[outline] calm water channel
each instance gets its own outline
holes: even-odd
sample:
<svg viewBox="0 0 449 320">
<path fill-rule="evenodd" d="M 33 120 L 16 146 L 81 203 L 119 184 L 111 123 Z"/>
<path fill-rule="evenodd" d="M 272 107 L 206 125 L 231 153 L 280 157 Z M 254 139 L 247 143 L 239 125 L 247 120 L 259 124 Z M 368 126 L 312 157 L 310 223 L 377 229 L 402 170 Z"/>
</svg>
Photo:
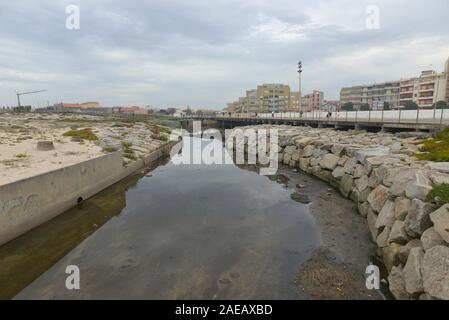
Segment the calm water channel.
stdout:
<svg viewBox="0 0 449 320">
<path fill-rule="evenodd" d="M 0 298 L 30 298 L 34 299 L 73 298 L 201 299 L 253 298 L 262 299 L 297 299 L 306 297 L 294 283 L 295 275 L 312 250 L 320 245 L 320 231 L 307 205 L 296 202 L 290 198 L 292 190 L 256 172 L 240 168 L 235 165 L 176 165 L 166 160 L 154 169 L 128 178 L 47 223 L 0 248 Z M 67 265 L 78 265 L 81 275 L 81 290 L 68 291 L 65 286 Z M 190 148 L 184 148 L 181 157 L 190 157 Z M 220 141 L 203 141 L 203 144 L 216 143 L 221 145 Z"/>
</svg>

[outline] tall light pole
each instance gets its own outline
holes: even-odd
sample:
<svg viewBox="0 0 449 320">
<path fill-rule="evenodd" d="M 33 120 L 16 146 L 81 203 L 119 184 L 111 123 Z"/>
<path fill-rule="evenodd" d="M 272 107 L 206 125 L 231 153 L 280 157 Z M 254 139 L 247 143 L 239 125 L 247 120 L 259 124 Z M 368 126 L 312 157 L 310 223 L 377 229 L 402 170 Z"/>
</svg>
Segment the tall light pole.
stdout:
<svg viewBox="0 0 449 320">
<path fill-rule="evenodd" d="M 301 87 L 302 83 L 301 85 L 302 66 L 302 62 L 300 60 L 298 63 L 298 70 L 297 70 L 299 77 L 299 95 L 298 99 L 299 103 L 299 110 L 301 113 L 302 109 L 302 100 Z"/>
</svg>

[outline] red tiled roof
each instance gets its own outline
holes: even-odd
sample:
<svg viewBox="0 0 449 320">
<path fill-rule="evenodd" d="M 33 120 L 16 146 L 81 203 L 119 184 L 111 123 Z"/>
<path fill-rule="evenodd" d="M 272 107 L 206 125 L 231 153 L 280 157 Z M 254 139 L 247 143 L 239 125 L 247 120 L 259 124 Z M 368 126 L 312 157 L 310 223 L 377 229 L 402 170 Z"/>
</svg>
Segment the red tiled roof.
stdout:
<svg viewBox="0 0 449 320">
<path fill-rule="evenodd" d="M 62 103 L 60 104 L 64 107 L 62 108 L 81 108 L 80 104 L 68 103 Z"/>
</svg>

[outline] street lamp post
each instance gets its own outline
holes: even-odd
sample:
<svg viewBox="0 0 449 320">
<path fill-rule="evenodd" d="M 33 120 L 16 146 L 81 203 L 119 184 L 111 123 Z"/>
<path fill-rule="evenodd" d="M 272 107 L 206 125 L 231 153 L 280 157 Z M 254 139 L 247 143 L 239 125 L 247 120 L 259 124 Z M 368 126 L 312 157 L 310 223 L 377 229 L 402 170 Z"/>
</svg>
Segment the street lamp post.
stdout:
<svg viewBox="0 0 449 320">
<path fill-rule="evenodd" d="M 298 94 L 299 110 L 300 114 L 302 111 L 302 99 L 301 88 L 302 82 L 301 84 L 302 67 L 302 63 L 300 60 L 298 63 L 298 70 L 297 70 L 299 77 L 299 90 Z"/>
</svg>

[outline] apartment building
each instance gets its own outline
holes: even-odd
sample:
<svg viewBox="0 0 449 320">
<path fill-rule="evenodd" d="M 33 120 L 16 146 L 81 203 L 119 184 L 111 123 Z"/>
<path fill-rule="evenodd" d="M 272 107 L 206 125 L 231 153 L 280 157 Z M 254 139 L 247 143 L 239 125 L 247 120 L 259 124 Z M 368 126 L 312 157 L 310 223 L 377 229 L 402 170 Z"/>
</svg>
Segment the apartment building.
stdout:
<svg viewBox="0 0 449 320">
<path fill-rule="evenodd" d="M 257 86 L 257 96 L 259 100 L 261 108 L 261 112 L 280 112 L 289 110 L 290 100 L 290 88 L 288 85 L 280 84 L 265 84 Z"/>
<path fill-rule="evenodd" d="M 362 93 L 363 87 L 361 86 L 354 86 L 352 87 L 345 87 L 341 89 L 340 96 L 340 101 L 341 105 L 343 105 L 347 103 L 353 103 L 355 107 L 359 107 L 362 103 Z"/>
<path fill-rule="evenodd" d="M 305 95 L 302 100 L 301 110 L 305 112 L 306 112 L 314 110 L 319 110 L 322 108 L 324 100 L 324 93 L 320 91 L 316 90 L 315 89 L 312 93 L 308 94 Z"/>
<path fill-rule="evenodd" d="M 422 108 L 431 108 L 435 102 L 442 101 L 449 102 L 449 58 L 446 62 L 444 72 L 438 73 L 432 70 L 423 71 L 419 77 L 416 77 L 368 85 L 341 88 L 340 98 L 341 106 L 351 101 L 357 109 L 363 104 L 368 104 L 373 110 L 382 109 L 386 102 L 390 108 L 398 108 L 408 102 L 412 101 Z"/>
<path fill-rule="evenodd" d="M 227 104 L 226 111 L 231 112 L 253 113 L 264 112 L 286 112 L 290 111 L 299 112 L 302 98 L 301 100 L 298 91 L 291 91 L 289 85 L 275 83 L 273 84 L 264 84 L 260 85 L 255 89 L 247 90 L 245 96 L 240 98 L 236 101 Z"/>
<path fill-rule="evenodd" d="M 447 75 L 445 72 L 441 73 L 437 73 L 432 70 L 422 72 L 420 77 L 401 80 L 400 101 L 402 105 L 413 100 L 420 108 L 432 108 L 433 104 L 438 101 L 448 101 L 447 96 L 447 85 L 448 87 Z"/>
<path fill-rule="evenodd" d="M 292 112 L 296 112 L 300 111 L 300 98 L 299 91 L 291 91 L 290 94 L 290 103 L 288 111 Z M 302 100 L 301 102 L 303 102 Z"/>
</svg>

